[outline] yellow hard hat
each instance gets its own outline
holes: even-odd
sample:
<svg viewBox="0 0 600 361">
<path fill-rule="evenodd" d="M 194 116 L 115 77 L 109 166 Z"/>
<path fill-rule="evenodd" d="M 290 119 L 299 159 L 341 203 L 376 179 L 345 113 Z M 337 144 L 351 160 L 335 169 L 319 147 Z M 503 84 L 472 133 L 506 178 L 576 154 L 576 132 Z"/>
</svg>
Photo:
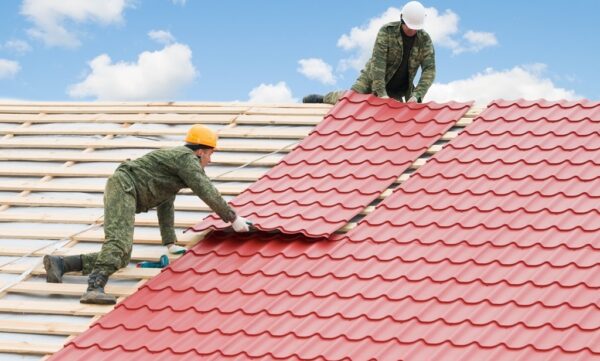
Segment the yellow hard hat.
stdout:
<svg viewBox="0 0 600 361">
<path fill-rule="evenodd" d="M 216 133 L 208 127 L 198 124 L 191 127 L 188 131 L 185 141 L 187 143 L 203 145 L 211 147 L 216 149 L 218 137 Z"/>
</svg>

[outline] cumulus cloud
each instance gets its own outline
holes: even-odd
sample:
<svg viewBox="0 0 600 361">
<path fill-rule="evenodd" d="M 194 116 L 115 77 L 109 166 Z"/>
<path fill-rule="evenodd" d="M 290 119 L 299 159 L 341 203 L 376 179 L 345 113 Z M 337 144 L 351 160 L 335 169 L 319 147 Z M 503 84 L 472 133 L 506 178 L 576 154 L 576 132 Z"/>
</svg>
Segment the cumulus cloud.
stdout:
<svg viewBox="0 0 600 361">
<path fill-rule="evenodd" d="M 449 48 L 456 54 L 467 51 L 478 51 L 488 46 L 496 45 L 497 41 L 493 33 L 467 31 L 462 39 L 459 36 L 459 16 L 451 10 L 446 10 L 441 13 L 435 8 L 426 8 L 425 28 L 435 45 Z M 401 9 L 390 6 L 384 13 L 369 20 L 366 25 L 353 27 L 348 34 L 344 34 L 338 39 L 337 46 L 347 51 L 354 52 L 351 56 L 341 60 L 339 66 L 341 71 L 352 69 L 361 70 L 370 57 L 377 34 L 380 28 L 387 23 L 400 20 Z"/>
<path fill-rule="evenodd" d="M 253 89 L 249 93 L 249 102 L 256 103 L 284 103 L 297 102 L 297 99 L 293 98 L 292 92 L 285 82 L 281 81 L 276 84 L 265 84 L 263 83 Z"/>
<path fill-rule="evenodd" d="M 165 44 L 170 44 L 175 42 L 175 38 L 174 37 L 170 32 L 162 30 L 153 30 L 148 33 L 149 37 L 153 40 L 157 41 L 158 43 Z"/>
<path fill-rule="evenodd" d="M 458 54 L 464 52 L 478 52 L 484 48 L 494 46 L 498 44 L 495 34 L 488 32 L 483 32 L 467 31 L 462 37 L 468 42 L 453 49 L 453 54 Z"/>
<path fill-rule="evenodd" d="M 18 62 L 5 59 L 0 59 L 0 79 L 9 78 L 13 77 L 14 76 L 21 70 L 21 66 Z"/>
<path fill-rule="evenodd" d="M 4 44 L 4 48 L 5 48 L 16 53 L 20 55 L 24 54 L 32 50 L 31 46 L 25 41 L 17 39 L 13 39 L 8 41 Z"/>
<path fill-rule="evenodd" d="M 516 66 L 508 70 L 496 70 L 489 68 L 466 79 L 458 80 L 447 83 L 434 83 L 427 94 L 426 100 L 442 102 L 454 100 L 459 101 L 468 101 L 473 100 L 479 105 L 483 106 L 495 99 L 516 99 L 520 98 L 529 99 L 542 99 L 552 100 L 581 98 L 572 90 L 558 87 L 548 78 L 544 76 L 546 69 L 546 64 Z"/>
<path fill-rule="evenodd" d="M 187 45 L 176 43 L 154 52 L 146 51 L 138 56 L 137 62 L 121 62 L 113 63 L 110 57 L 106 54 L 99 55 L 89 62 L 90 72 L 82 82 L 70 86 L 68 93 L 73 98 L 94 97 L 99 100 L 163 100 L 172 99 L 183 88 L 194 80 L 197 75 L 197 71 L 192 63 L 192 52 Z"/>
<path fill-rule="evenodd" d="M 42 40 L 46 45 L 51 46 L 76 47 L 80 45 L 80 41 L 75 33 L 65 27 L 65 22 L 73 22 L 77 23 L 94 22 L 105 24 L 118 23 L 122 21 L 122 15 L 125 8 L 132 0 L 88 0 L 84 1 L 78 0 L 24 0 L 20 12 L 32 22 L 34 26 L 28 30 L 29 35 L 35 38 Z"/>
<path fill-rule="evenodd" d="M 333 85 L 336 83 L 336 79 L 333 73 L 332 67 L 320 58 L 308 58 L 299 60 L 299 66 L 297 70 L 299 72 L 305 76 L 309 79 L 318 81 L 326 85 Z"/>
</svg>

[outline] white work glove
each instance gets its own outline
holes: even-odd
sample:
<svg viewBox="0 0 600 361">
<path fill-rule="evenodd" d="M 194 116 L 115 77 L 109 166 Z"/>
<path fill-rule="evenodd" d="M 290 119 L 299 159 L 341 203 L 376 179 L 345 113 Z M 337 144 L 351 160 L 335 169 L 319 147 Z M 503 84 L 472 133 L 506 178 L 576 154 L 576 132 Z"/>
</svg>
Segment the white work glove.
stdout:
<svg viewBox="0 0 600 361">
<path fill-rule="evenodd" d="M 240 216 L 236 216 L 238 217 L 232 222 L 232 227 L 234 231 L 239 233 L 242 232 L 249 232 L 249 222 L 244 218 Z"/>
<path fill-rule="evenodd" d="M 418 99 L 414 96 L 413 96 L 409 98 L 407 102 L 410 103 L 414 103 L 418 102 Z"/>
<path fill-rule="evenodd" d="M 186 249 L 187 248 L 177 245 L 173 244 L 169 244 L 167 248 L 168 248 L 169 253 L 174 254 L 181 254 L 185 253 Z"/>
</svg>

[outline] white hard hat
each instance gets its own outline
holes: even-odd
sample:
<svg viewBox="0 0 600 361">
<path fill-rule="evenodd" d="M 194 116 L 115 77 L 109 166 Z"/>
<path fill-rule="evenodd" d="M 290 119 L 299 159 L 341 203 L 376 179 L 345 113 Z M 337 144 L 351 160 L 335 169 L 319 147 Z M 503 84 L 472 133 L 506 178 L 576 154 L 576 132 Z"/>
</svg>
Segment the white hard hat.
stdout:
<svg viewBox="0 0 600 361">
<path fill-rule="evenodd" d="M 423 29 L 424 20 L 426 15 L 424 6 L 418 1 L 410 1 L 403 7 L 401 11 L 402 17 L 406 25 L 410 28 L 414 30 L 418 30 Z"/>
</svg>

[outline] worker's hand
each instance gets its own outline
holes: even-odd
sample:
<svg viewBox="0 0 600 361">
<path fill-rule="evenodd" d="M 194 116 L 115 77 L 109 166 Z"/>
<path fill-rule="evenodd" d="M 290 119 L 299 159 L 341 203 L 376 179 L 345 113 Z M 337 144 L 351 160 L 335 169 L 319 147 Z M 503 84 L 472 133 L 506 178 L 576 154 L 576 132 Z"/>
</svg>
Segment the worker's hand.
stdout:
<svg viewBox="0 0 600 361">
<path fill-rule="evenodd" d="M 414 96 L 413 96 L 409 98 L 407 102 L 410 103 L 414 103 L 418 102 L 418 99 Z"/>
<path fill-rule="evenodd" d="M 232 222 L 232 227 L 234 231 L 239 233 L 242 232 L 249 232 L 249 224 L 252 224 L 244 218 L 240 216 L 236 216 L 238 217 Z"/>
<path fill-rule="evenodd" d="M 382 99 L 389 99 L 389 96 L 387 95 L 379 97 Z"/>
</svg>

